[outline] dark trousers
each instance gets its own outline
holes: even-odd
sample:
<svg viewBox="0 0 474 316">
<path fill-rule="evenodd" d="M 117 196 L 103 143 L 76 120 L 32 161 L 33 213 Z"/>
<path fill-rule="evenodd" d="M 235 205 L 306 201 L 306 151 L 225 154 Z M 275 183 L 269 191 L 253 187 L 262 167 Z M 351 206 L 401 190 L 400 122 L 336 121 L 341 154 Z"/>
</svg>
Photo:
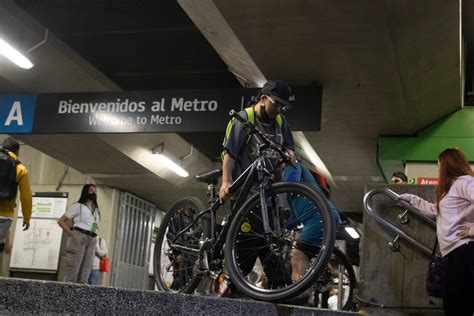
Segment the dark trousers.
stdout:
<svg viewBox="0 0 474 316">
<path fill-rule="evenodd" d="M 237 251 L 237 255 L 239 259 L 239 266 L 243 275 L 248 275 L 252 270 L 255 264 L 257 257 L 260 259 L 268 282 L 268 288 L 279 288 L 292 283 L 290 274 L 282 258 L 272 254 L 266 243 L 258 241 L 257 242 L 243 239 L 239 239 L 239 247 Z M 257 252 L 252 251 L 256 248 L 261 248 L 261 250 Z"/>
<path fill-rule="evenodd" d="M 447 255 L 448 259 L 448 265 L 446 285 L 446 294 L 443 303 L 445 313 L 449 316 L 474 316 L 474 242 L 470 242 L 454 250 Z"/>
</svg>

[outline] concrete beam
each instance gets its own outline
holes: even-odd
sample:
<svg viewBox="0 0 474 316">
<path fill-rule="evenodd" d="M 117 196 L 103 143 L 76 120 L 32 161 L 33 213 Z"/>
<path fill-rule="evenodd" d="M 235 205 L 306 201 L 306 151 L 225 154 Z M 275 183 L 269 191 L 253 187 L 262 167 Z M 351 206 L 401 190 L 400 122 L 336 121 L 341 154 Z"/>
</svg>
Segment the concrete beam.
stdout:
<svg viewBox="0 0 474 316">
<path fill-rule="evenodd" d="M 228 68 L 244 86 L 253 87 L 261 87 L 266 81 L 265 77 L 238 38 L 220 11 L 216 6 L 213 0 L 178 0 L 178 2 L 191 19 L 200 30 L 203 35 L 213 47 L 225 63 L 227 64 Z"/>
</svg>

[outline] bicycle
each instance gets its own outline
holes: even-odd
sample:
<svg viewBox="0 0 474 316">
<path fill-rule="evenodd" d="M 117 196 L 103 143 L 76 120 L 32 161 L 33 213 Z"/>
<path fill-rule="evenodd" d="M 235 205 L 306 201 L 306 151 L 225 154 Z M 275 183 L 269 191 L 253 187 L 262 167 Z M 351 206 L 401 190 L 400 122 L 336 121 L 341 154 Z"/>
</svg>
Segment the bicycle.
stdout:
<svg viewBox="0 0 474 316">
<path fill-rule="evenodd" d="M 230 191 L 236 198 L 231 212 L 221 225 L 217 224 L 216 212 L 223 206 L 217 195 L 216 188 L 222 170 L 216 170 L 196 176 L 197 181 L 207 183 L 210 200 L 210 207 L 206 209 L 201 201 L 194 197 L 186 197 L 177 201 L 166 214 L 159 228 L 154 249 L 154 268 L 155 282 L 159 290 L 187 293 L 193 293 L 199 284 L 203 276 L 214 275 L 225 276 L 224 268 L 228 269 L 231 282 L 244 294 L 254 299 L 268 301 L 283 301 L 301 293 L 313 284 L 329 261 L 335 242 L 335 229 L 332 216 L 326 206 L 324 198 L 304 184 L 283 182 L 275 183 L 272 172 L 272 168 L 265 156 L 266 149 L 274 150 L 280 155 L 282 163 L 291 163 L 291 159 L 283 149 L 246 121 L 236 111 L 231 111 L 230 115 L 241 122 L 251 137 L 256 137 L 258 142 L 256 160 L 231 184 Z M 311 208 L 320 212 L 323 230 L 320 245 L 314 248 L 310 266 L 296 281 L 291 279 L 291 261 L 288 250 L 294 247 L 293 231 L 287 227 L 290 219 L 292 201 L 297 199 L 304 201 Z M 176 225 L 184 212 L 190 209 L 194 210 L 192 214 L 192 222 L 183 228 Z M 264 286 L 248 276 L 251 271 L 257 269 L 264 270 L 266 281 Z M 256 178 L 259 185 L 258 191 L 247 198 L 254 184 Z M 186 238 L 197 231 L 202 231 L 193 239 Z M 181 278 L 180 282 L 176 282 L 174 278 Z M 172 284 L 182 284 L 179 288 Z"/>
<path fill-rule="evenodd" d="M 322 308 L 328 308 L 327 300 L 329 297 L 330 290 L 334 288 L 340 292 L 339 298 L 341 298 L 341 303 L 338 307 L 338 310 L 352 310 L 354 306 L 353 297 L 354 299 L 354 291 L 357 287 L 357 282 L 356 275 L 352 266 L 352 265 L 347 257 L 339 248 L 335 247 L 327 268 L 325 270 L 316 281 L 313 285 L 313 302 L 315 306 L 320 306 Z M 318 297 L 321 293 L 321 298 Z"/>
</svg>

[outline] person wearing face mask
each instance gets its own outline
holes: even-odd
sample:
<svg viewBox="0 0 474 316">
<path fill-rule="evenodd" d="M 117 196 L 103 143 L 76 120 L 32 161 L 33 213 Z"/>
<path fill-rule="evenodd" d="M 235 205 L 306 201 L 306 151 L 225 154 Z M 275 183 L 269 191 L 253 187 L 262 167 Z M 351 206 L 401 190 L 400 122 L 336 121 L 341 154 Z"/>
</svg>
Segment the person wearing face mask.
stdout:
<svg viewBox="0 0 474 316">
<path fill-rule="evenodd" d="M 294 142 L 289 125 L 282 113 L 288 109 L 292 108 L 290 101 L 291 91 L 290 87 L 283 81 L 279 80 L 269 80 L 263 87 L 257 96 L 258 102 L 251 107 L 240 112 L 239 115 L 247 121 L 251 122 L 257 129 L 278 144 L 284 147 L 291 156 L 294 157 Z M 222 184 L 218 195 L 223 202 L 230 197 L 229 190 L 231 183 L 251 165 L 256 160 L 257 146 L 257 141 L 254 137 L 250 138 L 241 122 L 233 119 L 229 122 L 223 142 L 223 148 L 222 159 L 223 163 L 222 170 Z M 267 156 L 276 168 L 279 160 L 279 155 L 274 151 L 268 148 Z M 281 176 L 281 170 L 274 169 L 274 172 L 278 181 Z"/>
<path fill-rule="evenodd" d="M 282 113 L 287 109 L 291 108 L 290 98 L 292 94 L 290 87 L 282 80 L 269 80 L 263 87 L 257 97 L 257 103 L 239 113 L 242 118 L 253 125 L 257 129 L 278 144 L 284 147 L 290 156 L 294 159 L 294 141 L 288 124 Z M 233 180 L 237 179 L 257 158 L 257 147 L 258 143 L 255 137 L 249 137 L 244 125 L 239 121 L 234 119 L 229 122 L 223 143 L 222 164 L 222 182 L 219 192 L 219 197 L 223 202 L 230 198 L 229 188 Z M 250 274 L 258 256 L 265 262 L 264 271 L 269 277 L 268 282 L 270 287 L 277 287 L 284 283 L 291 283 L 291 277 L 275 270 L 279 263 L 274 260 L 265 260 L 268 256 L 268 249 L 261 245 L 255 245 L 255 241 L 239 241 L 243 249 L 245 243 L 250 243 L 254 247 L 262 247 L 258 253 L 247 253 L 237 254 L 246 257 L 240 265 L 244 274 Z M 282 168 L 279 164 L 280 157 L 278 153 L 271 149 L 267 149 L 265 155 L 273 169 L 272 172 L 276 181 L 281 181 Z M 259 183 L 255 181 L 248 196 L 258 192 Z"/>
<path fill-rule="evenodd" d="M 87 284 L 92 267 L 97 240 L 96 234 L 100 218 L 100 213 L 97 201 L 96 186 L 92 184 L 86 184 L 82 189 L 80 199 L 75 203 L 69 207 L 65 214 L 60 217 L 58 221 L 59 226 L 65 231 L 68 236 L 66 247 L 66 271 L 64 281 L 69 282 L 82 283 Z M 68 222 L 70 219 L 72 222 L 72 228 L 69 227 Z"/>
</svg>

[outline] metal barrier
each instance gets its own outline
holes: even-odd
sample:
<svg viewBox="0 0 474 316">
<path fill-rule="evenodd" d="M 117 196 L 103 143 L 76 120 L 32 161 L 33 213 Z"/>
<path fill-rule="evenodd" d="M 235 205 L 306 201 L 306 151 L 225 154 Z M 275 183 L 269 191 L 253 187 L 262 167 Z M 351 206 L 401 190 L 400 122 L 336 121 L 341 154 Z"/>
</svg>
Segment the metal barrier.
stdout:
<svg viewBox="0 0 474 316">
<path fill-rule="evenodd" d="M 389 246 L 392 251 L 398 251 L 399 247 L 398 240 L 401 238 L 406 241 L 421 252 L 427 256 L 431 256 L 432 250 L 415 239 L 402 230 L 391 222 L 382 217 L 379 212 L 375 211 L 370 205 L 370 201 L 373 196 L 377 194 L 382 194 L 387 196 L 397 202 L 397 205 L 404 209 L 404 213 L 400 214 L 398 218 L 401 224 L 407 224 L 409 220 L 408 214 L 409 212 L 421 219 L 436 229 L 436 222 L 432 219 L 424 215 L 421 211 L 414 207 L 408 202 L 403 200 L 399 200 L 399 195 L 388 188 L 375 188 L 368 192 L 364 197 L 364 206 L 368 215 L 376 220 L 379 224 L 396 234 L 395 238 L 388 243 Z"/>
</svg>

